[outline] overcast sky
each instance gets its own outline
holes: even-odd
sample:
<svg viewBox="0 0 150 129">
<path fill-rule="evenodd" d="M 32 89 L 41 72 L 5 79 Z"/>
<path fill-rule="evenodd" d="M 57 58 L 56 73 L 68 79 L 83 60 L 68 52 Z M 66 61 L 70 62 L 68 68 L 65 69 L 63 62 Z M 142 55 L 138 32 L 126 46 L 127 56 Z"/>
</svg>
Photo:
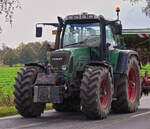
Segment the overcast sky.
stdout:
<svg viewBox="0 0 150 129">
<path fill-rule="evenodd" d="M 4 33 L 0 34 L 0 48 L 3 42 L 4 43 L 8 46 L 13 48 L 18 46 L 21 42 L 27 43 L 28 42 L 36 41 L 51 40 L 49 28 L 46 28 L 43 37 L 39 39 L 35 37 L 35 24 L 39 22 L 57 22 L 56 16 L 60 16 L 64 18 L 66 15 L 73 14 L 77 14 L 83 12 L 94 13 L 98 15 L 102 14 L 106 17 L 112 18 L 115 19 L 116 17 L 115 7 L 120 6 L 121 10 L 120 14 L 120 18 L 122 22 L 123 26 L 123 28 L 150 28 L 150 18 L 146 17 L 145 14 L 142 13 L 142 9 L 145 5 L 145 3 L 143 2 L 138 3 L 132 6 L 128 1 L 122 0 L 19 0 L 21 1 L 22 9 L 20 10 L 16 10 L 14 17 L 14 22 L 12 28 L 9 23 L 5 23 L 3 19 L 0 22 L 0 26 L 1 24 L 3 28 L 3 32 Z"/>
</svg>

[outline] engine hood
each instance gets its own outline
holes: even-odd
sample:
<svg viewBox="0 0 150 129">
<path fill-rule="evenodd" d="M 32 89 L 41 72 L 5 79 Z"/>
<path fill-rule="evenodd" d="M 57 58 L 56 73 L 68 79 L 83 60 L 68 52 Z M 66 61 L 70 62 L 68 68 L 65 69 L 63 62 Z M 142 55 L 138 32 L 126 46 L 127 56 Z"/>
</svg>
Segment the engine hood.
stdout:
<svg viewBox="0 0 150 129">
<path fill-rule="evenodd" d="M 61 68 L 63 67 L 61 66 L 67 65 L 67 70 L 64 71 L 66 75 L 68 72 L 68 74 L 72 74 L 76 72 L 77 71 L 84 71 L 85 66 L 89 63 L 90 59 L 90 48 L 84 47 L 86 48 L 81 47 L 83 48 L 66 48 L 55 50 L 55 51 L 51 53 L 51 63 L 54 67 Z"/>
<path fill-rule="evenodd" d="M 84 47 L 86 48 L 81 47 L 83 48 L 65 48 L 56 50 L 56 52 L 61 51 L 69 51 L 71 54 L 71 56 L 78 57 L 81 59 L 83 59 L 83 55 L 85 58 L 86 56 L 85 61 L 86 59 L 90 60 L 87 58 L 90 58 L 90 48 Z"/>
</svg>

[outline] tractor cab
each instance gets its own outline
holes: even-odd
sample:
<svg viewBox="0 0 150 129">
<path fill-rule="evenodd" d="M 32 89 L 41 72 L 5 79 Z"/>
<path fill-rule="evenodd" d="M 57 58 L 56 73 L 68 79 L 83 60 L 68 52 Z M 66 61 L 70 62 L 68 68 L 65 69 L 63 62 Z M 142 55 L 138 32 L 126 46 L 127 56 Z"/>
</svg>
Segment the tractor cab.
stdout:
<svg viewBox="0 0 150 129">
<path fill-rule="evenodd" d="M 58 18 L 58 24 L 56 23 L 38 23 L 40 24 L 49 25 L 57 27 L 57 31 L 56 35 L 55 46 L 56 51 L 54 53 L 60 52 L 63 48 L 63 50 L 71 51 L 73 57 L 74 50 L 84 51 L 88 51 L 92 54 L 88 55 L 88 54 L 82 56 L 86 58 L 90 61 L 102 61 L 106 60 L 109 62 L 111 57 L 110 56 L 110 50 L 111 52 L 115 49 L 120 47 L 119 35 L 122 33 L 122 26 L 120 20 L 109 20 L 105 19 L 102 15 L 98 16 L 93 14 L 83 13 L 75 15 L 69 15 L 67 16 L 63 19 L 59 17 Z M 42 34 L 42 28 L 37 26 L 36 29 L 36 36 L 41 38 Z M 53 59 L 53 55 L 52 53 L 52 57 Z M 114 65 L 116 68 L 115 64 Z"/>
</svg>

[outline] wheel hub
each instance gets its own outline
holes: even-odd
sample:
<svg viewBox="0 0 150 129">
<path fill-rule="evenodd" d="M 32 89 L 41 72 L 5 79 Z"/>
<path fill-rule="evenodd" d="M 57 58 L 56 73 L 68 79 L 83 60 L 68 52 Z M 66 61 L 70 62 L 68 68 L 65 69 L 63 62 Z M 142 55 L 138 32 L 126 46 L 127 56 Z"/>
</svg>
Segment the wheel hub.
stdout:
<svg viewBox="0 0 150 129">
<path fill-rule="evenodd" d="M 137 94 L 137 76 L 135 70 L 132 68 L 131 68 L 128 75 L 128 96 L 131 103 L 133 103 L 135 101 Z"/>
<path fill-rule="evenodd" d="M 133 88 L 137 85 L 132 81 L 129 81 L 129 83 L 131 87 L 132 88 Z"/>
<path fill-rule="evenodd" d="M 100 99 L 101 106 L 104 108 L 107 107 L 109 99 L 109 86 L 105 79 L 101 82 L 103 83 L 100 83 L 101 94 Z"/>
</svg>

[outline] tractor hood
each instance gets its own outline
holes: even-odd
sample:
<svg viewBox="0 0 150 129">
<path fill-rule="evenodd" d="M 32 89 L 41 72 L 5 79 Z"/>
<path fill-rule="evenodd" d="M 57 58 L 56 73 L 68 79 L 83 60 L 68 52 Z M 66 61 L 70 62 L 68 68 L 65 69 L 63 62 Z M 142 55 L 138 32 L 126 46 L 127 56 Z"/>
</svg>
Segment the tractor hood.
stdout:
<svg viewBox="0 0 150 129">
<path fill-rule="evenodd" d="M 79 71 L 83 71 L 86 65 L 89 63 L 90 59 L 90 48 L 84 47 L 86 48 L 81 47 L 83 48 L 67 48 L 59 49 L 55 51 L 54 50 L 51 54 L 50 64 L 51 63 L 53 67 L 60 71 L 65 73 L 67 75 L 71 76 L 74 72 Z"/>
<path fill-rule="evenodd" d="M 57 50 L 58 51 L 70 51 L 71 52 L 71 56 L 75 56 L 73 57 L 75 58 L 79 57 L 80 59 L 84 57 L 83 56 L 87 59 L 91 58 L 90 57 L 90 48 L 84 47 L 86 48 L 65 48 Z"/>
</svg>

